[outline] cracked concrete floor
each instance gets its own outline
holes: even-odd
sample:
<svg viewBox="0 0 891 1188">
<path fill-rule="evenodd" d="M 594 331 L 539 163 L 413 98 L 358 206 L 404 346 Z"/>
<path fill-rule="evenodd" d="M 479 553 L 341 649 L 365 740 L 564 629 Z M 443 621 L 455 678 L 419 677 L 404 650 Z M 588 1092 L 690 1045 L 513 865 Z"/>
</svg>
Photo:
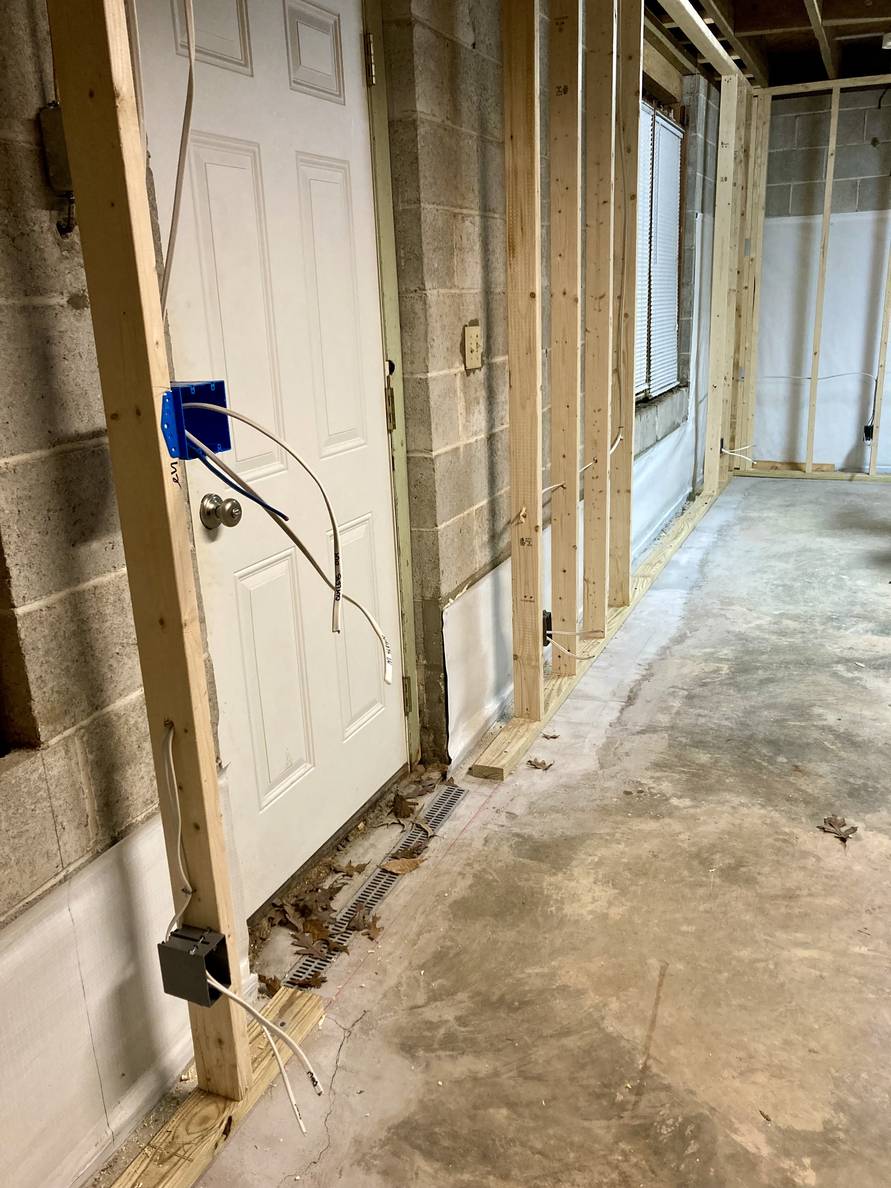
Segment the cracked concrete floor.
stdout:
<svg viewBox="0 0 891 1188">
<path fill-rule="evenodd" d="M 599 1186 L 804 1185 L 868 1187 L 891 1184 L 889 1113 L 891 1026 L 891 817 L 887 787 L 891 571 L 891 486 L 737 479 L 721 498 L 548 728 L 560 738 L 537 741 L 532 752 L 555 760 L 548 772 L 522 768 L 501 786 L 459 777 L 469 793 L 419 871 L 407 876 L 384 904 L 382 939 L 354 944 L 322 992 L 331 1001 L 326 1020 L 307 1045 L 330 1091 L 315 1101 L 298 1079 L 310 1137 L 296 1134 L 280 1084 L 273 1086 L 200 1182 L 207 1188 L 300 1184 L 307 1188 Z M 860 826 L 847 848 L 815 827 L 832 812 Z"/>
</svg>

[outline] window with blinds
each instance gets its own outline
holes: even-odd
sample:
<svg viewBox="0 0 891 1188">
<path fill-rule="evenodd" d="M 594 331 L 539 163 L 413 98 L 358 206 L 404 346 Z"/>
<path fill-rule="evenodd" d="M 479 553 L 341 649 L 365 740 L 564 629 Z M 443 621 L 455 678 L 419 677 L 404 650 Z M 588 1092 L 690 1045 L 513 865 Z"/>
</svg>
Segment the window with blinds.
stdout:
<svg viewBox="0 0 891 1188">
<path fill-rule="evenodd" d="M 637 396 L 656 396 L 678 386 L 678 305 L 680 230 L 680 181 L 682 129 L 646 101 L 641 106 L 637 226 L 637 266 L 635 344 L 635 391 Z"/>
</svg>

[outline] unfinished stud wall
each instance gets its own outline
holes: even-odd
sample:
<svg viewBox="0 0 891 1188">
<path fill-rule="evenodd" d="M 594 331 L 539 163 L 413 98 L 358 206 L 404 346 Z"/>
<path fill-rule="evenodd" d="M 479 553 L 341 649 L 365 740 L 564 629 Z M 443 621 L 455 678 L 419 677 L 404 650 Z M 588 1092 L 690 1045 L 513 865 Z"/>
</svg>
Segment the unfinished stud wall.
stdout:
<svg viewBox="0 0 891 1188">
<path fill-rule="evenodd" d="M 682 249 L 679 312 L 679 367 L 681 378 L 689 383 L 691 362 L 690 357 L 696 264 L 695 248 L 697 218 L 704 216 L 714 218 L 720 96 L 720 90 L 698 75 L 690 75 L 683 78 L 683 102 L 685 113 L 684 169 L 682 195 Z"/>
<path fill-rule="evenodd" d="M 109 461 L 87 293 L 77 234 L 63 240 L 55 229 L 65 205 L 46 186 L 36 119 L 39 108 L 53 98 L 52 66 L 44 4 L 39 0 L 13 0 L 7 5 L 0 57 L 0 298 L 0 367 L 3 377 L 0 418 L 0 732 L 4 754 L 0 766 L 0 921 L 106 848 L 157 807 L 125 568 Z"/>
<path fill-rule="evenodd" d="M 775 98 L 772 102 L 766 198 L 766 217 L 822 214 L 829 131 L 829 92 Z M 863 212 L 891 209 L 891 96 L 885 87 L 862 90 L 841 90 L 836 159 L 832 201 L 832 213 Z"/>
<path fill-rule="evenodd" d="M 442 610 L 449 600 L 505 556 L 509 545 L 505 209 L 503 150 L 500 0 L 463 0 L 447 5 L 415 0 L 384 0 L 385 38 L 405 391 L 423 751 L 425 755 L 446 758 L 444 659 L 442 641 Z M 478 319 L 482 327 L 483 368 L 468 372 L 463 364 L 463 326 Z M 547 370 L 545 361 L 544 458 L 548 458 Z M 547 203 L 543 207 L 543 260 L 548 266 Z M 547 140 L 544 136 L 543 193 L 547 195 Z M 543 18 L 542 46 L 547 44 L 547 20 Z"/>
</svg>

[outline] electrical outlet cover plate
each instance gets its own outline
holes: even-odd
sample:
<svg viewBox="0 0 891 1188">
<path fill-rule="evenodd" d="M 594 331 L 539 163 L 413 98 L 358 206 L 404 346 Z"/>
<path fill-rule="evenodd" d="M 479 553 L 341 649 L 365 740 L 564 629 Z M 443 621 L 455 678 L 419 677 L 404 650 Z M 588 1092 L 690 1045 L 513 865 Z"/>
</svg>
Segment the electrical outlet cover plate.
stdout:
<svg viewBox="0 0 891 1188">
<path fill-rule="evenodd" d="M 162 401 L 161 428 L 171 458 L 186 459 L 198 457 L 200 453 L 191 446 L 186 437 L 186 430 L 206 444 L 209 450 L 217 454 L 232 450 L 229 418 L 215 413 L 196 409 L 184 409 L 182 405 L 193 402 L 213 404 L 223 408 L 228 407 L 224 380 L 217 380 L 183 384 L 176 384 L 163 394 Z"/>
<path fill-rule="evenodd" d="M 482 368 L 482 347 L 481 328 L 478 323 L 471 323 L 464 326 L 464 355 L 465 367 L 466 371 L 476 370 Z"/>
</svg>

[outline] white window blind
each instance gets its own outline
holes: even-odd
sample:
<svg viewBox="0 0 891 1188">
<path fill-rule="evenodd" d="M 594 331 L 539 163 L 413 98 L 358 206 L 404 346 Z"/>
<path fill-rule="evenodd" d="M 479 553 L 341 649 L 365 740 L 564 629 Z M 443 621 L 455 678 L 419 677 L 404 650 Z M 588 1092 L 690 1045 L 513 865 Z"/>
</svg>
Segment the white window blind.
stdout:
<svg viewBox="0 0 891 1188">
<path fill-rule="evenodd" d="M 639 161 L 635 346 L 635 393 L 655 396 L 676 386 L 678 382 L 678 300 L 680 225 L 680 176 L 682 129 L 644 101 L 641 105 Z"/>
<path fill-rule="evenodd" d="M 649 104 L 641 103 L 641 111 L 639 139 L 637 225 L 635 336 L 635 351 L 634 370 L 635 394 L 646 392 L 649 383 L 648 364 L 648 343 L 650 296 L 650 246 L 651 224 L 652 164 L 654 109 Z"/>
<path fill-rule="evenodd" d="M 672 122 L 656 112 L 654 133 L 653 204 L 651 222 L 650 271 L 651 279 L 649 389 L 651 395 L 657 395 L 678 385 L 678 310 L 681 130 Z"/>
</svg>

